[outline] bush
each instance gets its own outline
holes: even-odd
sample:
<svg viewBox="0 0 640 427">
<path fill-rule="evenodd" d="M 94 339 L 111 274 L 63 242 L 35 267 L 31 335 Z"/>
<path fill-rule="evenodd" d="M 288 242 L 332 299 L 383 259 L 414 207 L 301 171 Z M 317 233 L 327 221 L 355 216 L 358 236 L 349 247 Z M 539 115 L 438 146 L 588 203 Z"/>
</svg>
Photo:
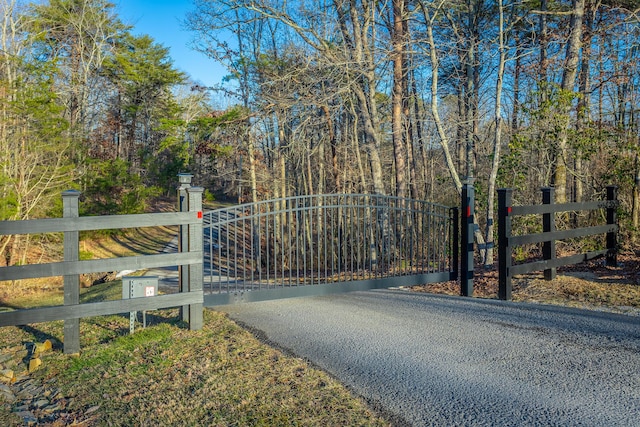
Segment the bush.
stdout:
<svg viewBox="0 0 640 427">
<path fill-rule="evenodd" d="M 96 162 L 91 165 L 85 180 L 83 193 L 85 202 L 81 207 L 81 215 L 112 215 L 135 214 L 144 212 L 150 199 L 159 195 L 161 190 L 156 187 L 144 185 L 140 176 L 129 172 L 129 166 L 127 162 L 118 159 Z"/>
</svg>

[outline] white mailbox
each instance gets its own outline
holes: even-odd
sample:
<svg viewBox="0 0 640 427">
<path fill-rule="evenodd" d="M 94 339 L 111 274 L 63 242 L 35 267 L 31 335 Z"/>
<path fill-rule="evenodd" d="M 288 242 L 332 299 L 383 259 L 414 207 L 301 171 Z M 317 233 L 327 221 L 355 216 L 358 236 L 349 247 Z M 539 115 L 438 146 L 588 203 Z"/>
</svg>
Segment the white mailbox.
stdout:
<svg viewBox="0 0 640 427">
<path fill-rule="evenodd" d="M 148 297 L 158 296 L 158 277 L 154 276 L 125 276 L 122 280 L 122 299 Z M 134 332 L 136 318 L 138 313 L 134 311 L 130 313 L 130 333 Z M 143 327 L 146 327 L 146 312 L 143 310 Z"/>
</svg>

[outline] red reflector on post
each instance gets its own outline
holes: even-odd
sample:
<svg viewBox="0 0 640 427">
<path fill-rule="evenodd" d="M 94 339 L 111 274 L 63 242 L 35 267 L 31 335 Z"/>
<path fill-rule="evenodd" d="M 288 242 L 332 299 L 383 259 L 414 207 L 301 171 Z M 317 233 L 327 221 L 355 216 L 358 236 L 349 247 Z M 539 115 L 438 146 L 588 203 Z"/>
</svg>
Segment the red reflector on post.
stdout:
<svg viewBox="0 0 640 427">
<path fill-rule="evenodd" d="M 202 219 L 203 218 L 203 214 L 202 211 L 198 211 L 197 213 L 197 217 L 198 219 Z"/>
<path fill-rule="evenodd" d="M 512 207 L 508 206 L 510 207 L 507 207 L 507 215 L 510 215 L 512 212 Z"/>
<path fill-rule="evenodd" d="M 469 206 L 467 206 L 467 210 L 466 215 L 467 218 L 471 217 L 471 207 Z"/>
</svg>

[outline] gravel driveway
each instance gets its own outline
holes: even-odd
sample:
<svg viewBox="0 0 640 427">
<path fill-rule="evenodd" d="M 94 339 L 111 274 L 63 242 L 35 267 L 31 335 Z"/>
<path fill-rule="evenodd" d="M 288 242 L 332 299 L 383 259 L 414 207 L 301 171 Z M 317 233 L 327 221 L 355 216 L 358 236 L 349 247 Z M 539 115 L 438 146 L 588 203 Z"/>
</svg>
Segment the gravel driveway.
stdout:
<svg viewBox="0 0 640 427">
<path fill-rule="evenodd" d="M 333 375 L 391 418 L 396 425 L 435 426 L 520 426 L 524 425 L 591 426 L 640 426 L 640 317 L 619 315 L 559 307 L 414 293 L 400 290 L 383 290 L 318 297 L 280 300 L 218 308 L 271 344 L 310 361 Z"/>
</svg>

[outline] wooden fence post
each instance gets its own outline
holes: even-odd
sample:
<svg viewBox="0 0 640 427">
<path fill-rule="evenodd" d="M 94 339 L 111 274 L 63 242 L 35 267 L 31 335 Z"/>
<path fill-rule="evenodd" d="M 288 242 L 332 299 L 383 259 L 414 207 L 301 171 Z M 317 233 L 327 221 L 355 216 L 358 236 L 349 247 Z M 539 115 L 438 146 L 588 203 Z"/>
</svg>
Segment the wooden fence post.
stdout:
<svg viewBox="0 0 640 427">
<path fill-rule="evenodd" d="M 180 212 L 185 212 L 189 211 L 188 202 L 187 189 L 191 187 L 191 183 L 193 175 L 186 173 L 179 173 L 178 177 L 180 185 L 178 188 L 178 207 Z M 178 272 L 179 278 L 178 280 L 180 292 L 189 292 L 189 270 L 184 266 L 178 266 Z M 182 253 L 188 251 L 188 239 L 187 226 L 181 225 L 179 226 L 178 247 L 178 252 Z M 186 322 L 189 320 L 189 305 L 181 306 L 181 319 Z"/>
<path fill-rule="evenodd" d="M 202 253 L 203 249 L 202 202 L 202 197 L 204 189 L 201 187 L 191 187 L 186 189 L 188 196 L 188 204 L 190 212 L 195 212 L 200 220 L 200 224 L 192 224 L 188 226 L 188 250 L 191 252 L 198 252 Z M 190 292 L 203 292 L 203 265 L 204 261 L 203 258 L 199 264 L 192 264 L 188 266 L 189 288 Z M 202 329 L 203 323 L 203 302 L 189 305 L 189 322 L 191 330 L 198 330 Z"/>
<path fill-rule="evenodd" d="M 556 258 L 556 243 L 554 239 L 543 242 L 542 252 L 543 252 L 543 260 L 552 260 Z M 546 213 L 542 215 L 543 223 L 543 232 L 551 232 L 555 231 L 555 213 Z M 550 205 L 554 204 L 554 195 L 555 189 L 551 187 L 544 187 L 542 190 L 542 203 L 545 205 Z M 544 280 L 551 280 L 555 279 L 557 269 L 555 268 L 544 269 Z"/>
<path fill-rule="evenodd" d="M 512 285 L 510 269 L 512 262 L 512 250 L 509 244 L 509 238 L 511 235 L 511 217 L 512 195 L 513 189 L 498 189 L 498 256 L 499 286 L 498 297 L 502 300 L 511 300 Z"/>
<path fill-rule="evenodd" d="M 79 328 L 80 319 L 65 319 L 63 328 L 64 354 L 76 354 L 80 352 L 80 340 L 79 342 L 80 333 Z M 79 274 L 63 275 L 64 289 L 64 305 L 75 305 L 79 304 Z M 73 262 L 79 260 L 79 231 L 66 231 L 64 234 L 64 262 Z M 75 190 L 67 190 L 62 193 L 63 203 L 63 218 L 75 218 L 79 217 L 79 200 L 80 192 Z"/>
<path fill-rule="evenodd" d="M 471 179 L 466 181 L 462 188 L 461 213 L 461 253 L 461 296 L 473 296 L 474 262 L 474 193 L 473 180 Z"/>
<path fill-rule="evenodd" d="M 612 185 L 607 187 L 607 197 L 608 205 L 606 211 L 607 225 L 613 225 L 617 224 L 617 186 Z M 614 267 L 617 266 L 617 231 L 606 233 L 606 246 L 607 250 L 606 259 L 606 265 Z"/>
</svg>

